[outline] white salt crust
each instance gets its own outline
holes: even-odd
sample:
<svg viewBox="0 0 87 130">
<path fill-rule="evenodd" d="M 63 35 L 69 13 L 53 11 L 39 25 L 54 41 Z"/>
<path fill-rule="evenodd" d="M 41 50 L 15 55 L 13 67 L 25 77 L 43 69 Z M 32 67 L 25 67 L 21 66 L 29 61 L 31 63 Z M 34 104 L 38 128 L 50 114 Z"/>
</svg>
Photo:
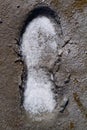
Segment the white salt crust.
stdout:
<svg viewBox="0 0 87 130">
<path fill-rule="evenodd" d="M 52 112 L 54 109 L 56 105 L 56 103 L 54 99 L 54 95 L 51 89 L 52 89 L 53 85 L 51 81 L 50 80 L 50 76 L 42 69 L 39 67 L 42 66 L 47 67 L 48 63 L 49 65 L 49 66 L 53 64 L 56 58 L 57 50 L 56 33 L 55 28 L 51 20 L 44 16 L 40 17 L 38 17 L 33 20 L 27 27 L 23 35 L 22 39 L 22 43 L 21 48 L 22 54 L 26 63 L 28 71 L 28 75 L 26 84 L 25 89 L 26 87 L 24 94 L 24 104 L 23 104 L 26 111 L 33 114 L 37 114 L 45 112 Z M 39 68 L 37 71 L 34 67 Z"/>
</svg>

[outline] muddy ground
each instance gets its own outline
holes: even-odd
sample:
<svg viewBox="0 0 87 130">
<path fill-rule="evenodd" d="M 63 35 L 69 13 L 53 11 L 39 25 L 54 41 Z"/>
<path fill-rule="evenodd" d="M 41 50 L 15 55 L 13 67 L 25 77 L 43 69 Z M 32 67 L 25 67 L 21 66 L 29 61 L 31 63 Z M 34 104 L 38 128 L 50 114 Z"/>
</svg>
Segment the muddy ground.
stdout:
<svg viewBox="0 0 87 130">
<path fill-rule="evenodd" d="M 16 1 L 8 0 L 0 0 L 0 130 L 87 130 L 87 0 L 43 0 L 43 3 L 45 3 L 52 7 L 58 14 L 60 18 L 63 35 L 61 40 L 61 44 L 60 48 L 63 52 L 61 59 L 61 62 L 60 67 L 58 73 L 56 73 L 57 80 L 57 84 L 65 87 L 61 88 L 62 94 L 63 96 L 67 96 L 69 98 L 69 102 L 64 112 L 63 113 L 59 113 L 51 122 L 38 122 L 32 121 L 26 117 L 25 111 L 20 108 L 20 96 L 19 92 L 20 76 L 22 72 L 22 64 L 18 62 L 14 62 L 18 59 L 18 57 L 14 50 L 17 50 L 17 46 L 16 43 L 20 36 L 20 32 L 24 22 L 27 16 L 29 11 L 34 8 L 36 4 L 42 3 L 42 1 L 36 0 L 14 0 Z M 67 80 L 69 74 L 70 78 L 68 82 L 65 81 Z"/>
</svg>

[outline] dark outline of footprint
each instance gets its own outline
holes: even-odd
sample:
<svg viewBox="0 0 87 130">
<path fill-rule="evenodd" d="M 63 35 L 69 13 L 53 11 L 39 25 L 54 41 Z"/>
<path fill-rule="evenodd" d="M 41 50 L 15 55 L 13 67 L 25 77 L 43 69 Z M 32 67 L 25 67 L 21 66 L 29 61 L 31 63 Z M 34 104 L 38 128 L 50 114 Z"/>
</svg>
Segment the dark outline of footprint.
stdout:
<svg viewBox="0 0 87 130">
<path fill-rule="evenodd" d="M 20 34 L 20 38 L 18 46 L 19 46 L 19 50 L 20 48 L 21 44 L 21 40 L 22 36 L 30 22 L 33 22 L 31 21 L 39 16 L 45 16 L 51 19 L 51 18 L 55 20 L 56 24 L 60 26 L 61 29 L 60 19 L 56 12 L 52 9 L 46 5 L 38 5 L 38 6 L 34 8 L 34 9 L 29 12 L 28 16 L 24 22 L 24 24 Z M 21 108 L 23 105 L 24 98 L 24 94 L 25 88 L 24 87 L 26 83 L 27 77 L 27 67 L 24 61 L 23 61 L 22 59 L 23 66 L 23 68 L 21 78 L 21 85 L 19 85 L 21 100 Z M 20 53 L 20 54 L 21 60 L 22 58 L 22 53 L 23 52 L 19 51 Z M 61 35 L 62 33 L 62 28 L 61 30 Z"/>
</svg>

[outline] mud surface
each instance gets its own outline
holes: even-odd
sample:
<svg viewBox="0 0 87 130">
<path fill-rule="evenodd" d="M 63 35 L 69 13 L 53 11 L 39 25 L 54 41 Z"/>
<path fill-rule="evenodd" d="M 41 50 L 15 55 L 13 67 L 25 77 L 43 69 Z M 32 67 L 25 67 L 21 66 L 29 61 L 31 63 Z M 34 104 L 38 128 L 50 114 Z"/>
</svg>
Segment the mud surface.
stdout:
<svg viewBox="0 0 87 130">
<path fill-rule="evenodd" d="M 21 28 L 28 14 L 28 13 L 35 5 L 40 3 L 42 1 L 36 0 L 31 0 L 33 1 L 27 0 L 17 0 L 13 1 L 9 0 L 0 0 L 0 129 L 3 130 L 59 130 L 86 130 L 87 128 L 87 0 L 44 0 L 44 4 L 45 3 L 52 7 L 57 12 L 59 16 L 61 21 L 61 25 L 63 34 L 62 35 L 61 42 L 59 50 L 59 56 L 61 53 L 61 59 L 59 69 L 57 73 L 55 73 L 56 80 L 56 84 L 60 86 L 61 86 L 59 92 L 62 93 L 62 97 L 67 96 L 69 99 L 69 103 L 63 113 L 59 113 L 50 121 L 38 122 L 32 121 L 29 119 L 27 117 L 24 110 L 20 108 L 20 97 L 18 85 L 20 84 L 20 76 L 22 72 L 22 64 L 18 62 L 14 62 L 18 59 L 18 57 L 14 50 L 17 50 L 18 48 L 16 44 L 18 39 L 19 39 Z"/>
</svg>

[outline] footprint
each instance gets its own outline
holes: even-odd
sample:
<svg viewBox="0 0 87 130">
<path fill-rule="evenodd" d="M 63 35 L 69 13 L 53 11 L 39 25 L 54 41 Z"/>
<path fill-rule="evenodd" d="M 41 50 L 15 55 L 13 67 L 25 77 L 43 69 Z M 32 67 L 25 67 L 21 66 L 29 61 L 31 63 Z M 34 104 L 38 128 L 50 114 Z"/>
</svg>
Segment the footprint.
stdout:
<svg viewBox="0 0 87 130">
<path fill-rule="evenodd" d="M 55 99 L 55 93 L 52 91 L 55 87 L 55 85 L 52 79 L 52 72 L 54 69 L 55 62 L 58 61 L 58 48 L 60 44 L 61 27 L 60 24 L 59 19 L 55 12 L 53 10 L 46 6 L 40 6 L 31 11 L 27 20 L 24 27 L 23 28 L 20 40 L 20 47 L 22 55 L 22 58 L 24 62 L 24 76 L 22 75 L 23 79 L 22 77 L 23 98 L 23 105 L 26 111 L 34 115 L 37 114 L 48 113 L 52 113 L 54 110 L 57 104 L 57 102 Z"/>
</svg>

